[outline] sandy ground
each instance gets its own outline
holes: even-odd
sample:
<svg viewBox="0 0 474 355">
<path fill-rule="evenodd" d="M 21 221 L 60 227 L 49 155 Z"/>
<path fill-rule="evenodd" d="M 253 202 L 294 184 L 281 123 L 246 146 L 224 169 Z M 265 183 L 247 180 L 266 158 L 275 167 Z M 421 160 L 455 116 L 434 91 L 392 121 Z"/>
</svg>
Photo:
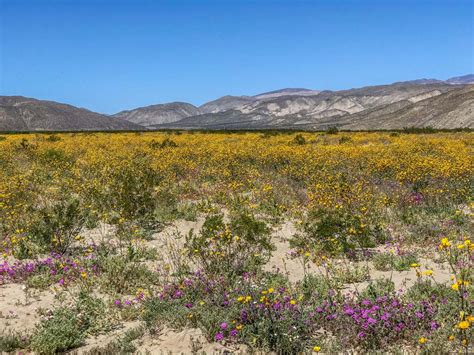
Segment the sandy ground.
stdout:
<svg viewBox="0 0 474 355">
<path fill-rule="evenodd" d="M 52 291 L 36 291 L 19 284 L 7 284 L 0 287 L 0 332 L 12 330 L 25 334 L 31 331 L 40 318 L 39 309 L 51 309 L 61 304 Z M 152 336 L 148 334 L 136 342 L 140 353 L 163 354 L 187 354 L 194 350 L 211 354 L 218 353 L 236 353 L 245 352 L 245 348 L 226 348 L 220 344 L 207 342 L 199 329 L 188 329 L 178 332 L 164 328 L 157 334 Z M 289 256 L 290 249 L 288 239 L 298 231 L 292 222 L 286 222 L 273 231 L 273 239 L 276 249 L 267 265 L 266 270 L 279 270 L 287 274 L 291 281 L 300 281 L 304 275 L 304 269 L 301 262 Z M 183 236 L 193 229 L 198 232 L 203 223 L 203 218 L 195 221 L 189 221 L 179 220 L 153 236 L 153 240 L 147 242 L 147 246 L 156 248 L 166 255 L 162 260 L 152 263 L 151 267 L 155 267 L 164 262 L 171 262 L 173 258 L 179 258 L 179 250 L 183 243 L 183 238 L 177 238 L 178 234 Z M 393 271 L 383 272 L 376 270 L 370 265 L 370 279 L 385 278 L 391 278 L 394 282 L 397 289 L 405 289 L 413 284 L 417 278 L 415 270 L 400 272 Z M 99 346 L 104 346 L 118 337 L 126 331 L 138 326 L 139 322 L 126 322 L 121 329 L 116 330 L 109 334 L 88 338 L 84 347 L 77 349 L 72 353 L 83 353 Z M 444 283 L 450 281 L 450 272 L 445 265 L 436 264 L 429 260 L 421 260 L 422 269 L 433 269 L 436 282 Z M 113 231 L 110 227 L 103 225 L 85 234 L 87 239 L 97 243 L 106 239 L 113 242 Z M 362 283 L 347 285 L 346 291 L 362 290 L 368 285 L 367 281 Z M 321 269 L 313 266 L 306 271 L 313 273 L 322 273 Z"/>
<path fill-rule="evenodd" d="M 18 284 L 9 284 L 0 286 L 0 332 L 7 330 L 11 330 L 26 333 L 33 328 L 40 317 L 38 312 L 42 309 L 46 310 L 60 304 L 55 298 L 54 293 L 50 291 L 38 291 L 26 288 L 26 286 Z"/>
</svg>

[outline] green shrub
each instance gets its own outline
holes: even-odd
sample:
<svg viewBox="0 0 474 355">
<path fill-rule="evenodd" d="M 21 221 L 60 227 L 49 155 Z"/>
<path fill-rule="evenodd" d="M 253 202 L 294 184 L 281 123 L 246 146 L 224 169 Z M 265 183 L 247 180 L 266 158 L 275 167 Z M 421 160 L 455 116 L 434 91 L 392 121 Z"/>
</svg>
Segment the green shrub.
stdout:
<svg viewBox="0 0 474 355">
<path fill-rule="evenodd" d="M 46 141 L 53 142 L 57 142 L 61 140 L 61 137 L 57 135 L 54 134 L 49 136 L 46 139 Z"/>
<path fill-rule="evenodd" d="M 42 354 L 53 354 L 75 348 L 80 346 L 84 343 L 85 335 L 81 326 L 80 325 L 80 321 L 76 313 L 71 310 L 64 308 L 59 308 L 54 311 L 50 318 L 43 320 L 36 328 L 31 339 L 31 348 L 36 352 Z"/>
<path fill-rule="evenodd" d="M 0 353 L 4 352 L 8 353 L 16 351 L 20 349 L 25 349 L 30 344 L 27 337 L 16 332 L 11 331 L 7 332 L 3 331 L 0 335 Z"/>
<path fill-rule="evenodd" d="M 300 251 L 316 250 L 321 251 L 330 255 L 337 255 L 341 253 L 346 253 L 353 250 L 356 247 L 374 247 L 374 233 L 371 229 L 364 226 L 360 218 L 344 211 L 333 211 L 321 209 L 310 211 L 303 226 L 303 235 L 296 234 L 290 241 L 290 245 Z"/>
<path fill-rule="evenodd" d="M 199 234 L 197 234 L 192 231 L 186 236 L 185 247 L 190 258 L 206 273 L 216 275 L 225 275 L 229 277 L 240 275 L 243 273 L 257 270 L 268 260 L 273 249 L 270 239 L 270 231 L 264 222 L 256 220 L 254 216 L 248 213 L 242 212 L 237 215 L 232 217 L 230 223 L 225 223 L 221 214 L 211 215 L 207 217 Z"/>
<path fill-rule="evenodd" d="M 305 139 L 301 134 L 297 134 L 294 138 L 292 142 L 297 145 L 302 145 L 306 144 L 306 140 Z"/>
<path fill-rule="evenodd" d="M 71 199 L 60 201 L 51 206 L 47 206 L 34 212 L 33 220 L 30 231 L 33 241 L 42 249 L 48 251 L 56 251 L 61 253 L 65 253 L 85 224 L 86 218 L 78 200 L 71 197 Z"/>
<path fill-rule="evenodd" d="M 151 284 L 157 281 L 157 275 L 151 271 L 143 264 L 131 261 L 127 256 L 115 255 L 110 255 L 108 256 L 101 256 L 99 259 L 99 267 L 101 271 L 100 284 L 101 289 L 107 291 L 118 294 L 135 294 L 138 288 Z"/>
<path fill-rule="evenodd" d="M 332 127 L 328 127 L 326 131 L 327 134 L 338 134 L 339 130 L 336 126 L 330 126 Z"/>
</svg>

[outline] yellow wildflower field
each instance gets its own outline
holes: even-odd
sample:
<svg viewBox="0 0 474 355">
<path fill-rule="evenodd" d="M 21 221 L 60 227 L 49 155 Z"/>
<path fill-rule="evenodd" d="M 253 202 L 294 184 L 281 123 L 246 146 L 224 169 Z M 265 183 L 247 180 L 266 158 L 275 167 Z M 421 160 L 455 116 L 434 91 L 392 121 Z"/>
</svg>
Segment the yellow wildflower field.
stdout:
<svg viewBox="0 0 474 355">
<path fill-rule="evenodd" d="M 46 354 L 95 344 L 91 351 L 114 353 L 141 351 L 190 351 L 197 348 L 207 351 L 268 351 L 288 353 L 317 352 L 330 353 L 350 349 L 359 351 L 407 349 L 423 352 L 469 351 L 473 333 L 473 243 L 474 133 L 460 131 L 413 134 L 405 132 L 168 132 L 95 133 L 40 133 L 0 135 L 0 298 L 0 316 L 6 314 L 13 321 L 0 328 L 1 351 L 28 350 Z M 26 302 L 12 311 L 15 299 L 28 298 L 33 291 L 40 307 L 50 310 L 34 313 Z M 164 325 L 174 331 L 175 340 L 155 339 L 156 329 Z M 105 333 L 112 340 L 106 345 L 93 342 Z M 200 340 L 182 340 L 192 330 Z M 121 335 L 111 332 L 122 327 L 129 329 Z"/>
</svg>

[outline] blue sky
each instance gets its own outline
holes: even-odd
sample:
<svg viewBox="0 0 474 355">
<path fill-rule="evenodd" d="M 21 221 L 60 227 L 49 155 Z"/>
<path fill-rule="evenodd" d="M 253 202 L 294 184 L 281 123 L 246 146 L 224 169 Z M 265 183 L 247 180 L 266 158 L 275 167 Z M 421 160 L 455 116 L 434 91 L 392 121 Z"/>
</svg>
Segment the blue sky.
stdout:
<svg viewBox="0 0 474 355">
<path fill-rule="evenodd" d="M 224 95 L 254 94 L 286 87 L 301 87 L 333 90 L 421 78 L 445 78 L 474 72 L 473 0 L 437 0 L 309 1 L 287 0 L 221 1 L 69 0 L 0 0 L 0 95 L 20 95 L 63 102 L 105 113 L 110 113 L 145 105 L 174 101 L 186 101 L 197 105 Z"/>
</svg>

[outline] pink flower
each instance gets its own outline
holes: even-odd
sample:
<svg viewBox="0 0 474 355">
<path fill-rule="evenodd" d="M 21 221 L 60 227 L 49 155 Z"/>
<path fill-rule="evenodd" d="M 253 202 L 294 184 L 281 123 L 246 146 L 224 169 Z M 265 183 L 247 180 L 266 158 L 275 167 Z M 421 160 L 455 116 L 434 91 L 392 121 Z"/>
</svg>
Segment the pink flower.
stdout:
<svg viewBox="0 0 474 355">
<path fill-rule="evenodd" d="M 224 336 L 222 332 L 219 332 L 215 334 L 215 341 L 218 342 L 222 341 L 224 338 Z"/>
</svg>

